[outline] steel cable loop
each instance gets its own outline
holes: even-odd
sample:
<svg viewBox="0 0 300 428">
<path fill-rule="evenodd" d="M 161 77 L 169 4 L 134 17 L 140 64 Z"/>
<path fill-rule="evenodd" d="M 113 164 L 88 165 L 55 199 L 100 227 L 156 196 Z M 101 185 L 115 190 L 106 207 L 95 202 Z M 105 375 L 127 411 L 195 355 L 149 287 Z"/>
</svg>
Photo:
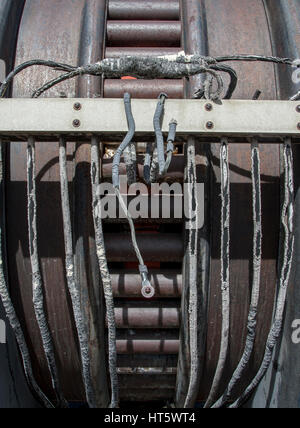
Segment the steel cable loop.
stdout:
<svg viewBox="0 0 300 428">
<path fill-rule="evenodd" d="M 236 72 L 232 67 L 222 64 L 223 65 L 217 64 L 219 65 L 214 65 L 210 67 L 214 70 L 224 72 L 228 74 L 230 78 L 230 82 L 226 93 L 224 97 L 224 99 L 231 99 L 232 96 L 237 86 L 238 80 L 238 76 Z"/>
<path fill-rule="evenodd" d="M 209 395 L 204 407 L 207 408 L 211 407 L 217 398 L 216 396 L 225 367 L 228 354 L 229 344 L 230 320 L 230 295 L 229 272 L 230 258 L 229 254 L 230 244 L 230 185 L 229 172 L 228 149 L 228 142 L 227 138 L 223 138 L 221 142 L 220 151 L 221 185 L 221 199 L 222 203 L 221 210 L 221 281 L 222 303 L 222 323 L 221 340 L 219 357 L 215 374 Z"/>
<path fill-rule="evenodd" d="M 0 295 L 7 318 L 14 333 L 21 356 L 25 375 L 30 388 L 43 405 L 47 408 L 55 408 L 51 402 L 46 396 L 36 382 L 33 372 L 31 359 L 23 331 L 12 301 L 10 295 L 7 282 L 7 276 L 3 252 L 4 245 L 3 242 L 3 231 L 2 227 L 4 222 L 4 215 L 2 212 L 2 217 L 0 223 Z M 4 175 L 2 155 L 2 143 L 0 139 L 0 155 L 1 159 L 0 164 L 0 185 L 3 190 L 4 185 L 3 181 Z"/>
<path fill-rule="evenodd" d="M 66 143 L 63 137 L 61 137 L 59 143 L 60 184 L 61 188 L 61 196 L 65 249 L 65 264 L 67 284 L 71 299 L 74 318 L 76 326 L 79 343 L 83 380 L 87 402 L 89 407 L 96 408 L 96 403 L 94 389 L 92 383 L 88 339 L 88 335 L 81 306 L 80 292 L 75 273 L 75 266 L 72 231 L 71 220 L 69 194 L 68 185 L 66 147 Z"/>
<path fill-rule="evenodd" d="M 253 139 L 251 146 L 251 153 L 252 165 L 251 169 L 252 181 L 252 198 L 253 220 L 253 251 L 252 274 L 252 288 L 251 299 L 248 317 L 247 328 L 247 336 L 243 354 L 235 371 L 234 372 L 226 390 L 222 397 L 211 407 L 218 408 L 225 406 L 230 400 L 234 389 L 241 379 L 249 364 L 254 348 L 256 333 L 258 308 L 261 284 L 260 280 L 262 253 L 262 231 L 261 212 L 262 208 L 261 203 L 261 190 L 260 167 L 260 160 L 259 147 L 257 141 Z"/>
<path fill-rule="evenodd" d="M 291 144 L 291 138 L 286 138 L 284 145 L 283 153 L 284 167 L 284 199 L 281 212 L 281 225 L 284 236 L 282 244 L 283 248 L 283 258 L 281 263 L 278 294 L 276 303 L 276 307 L 272 325 L 268 337 L 265 349 L 265 352 L 262 363 L 255 377 L 243 393 L 233 404 L 228 407 L 233 408 L 237 408 L 242 406 L 249 398 L 259 384 L 266 373 L 271 363 L 274 350 L 282 330 L 285 306 L 291 266 L 293 258 L 294 238 L 293 226 L 294 218 L 294 190 L 293 167 L 293 160 Z"/>
<path fill-rule="evenodd" d="M 216 64 L 210 66 L 212 70 L 228 73 L 230 80 L 229 85 L 226 93 L 223 99 L 230 99 L 232 96 L 237 86 L 238 78 L 237 74 L 235 70 L 229 66 L 222 64 Z M 205 80 L 202 88 L 199 88 L 195 93 L 193 98 L 200 99 L 204 98 L 210 100 L 214 100 L 214 95 L 212 92 L 213 76 L 208 75 Z"/>
<path fill-rule="evenodd" d="M 41 336 L 43 346 L 51 378 L 52 386 L 55 392 L 59 408 L 60 407 L 66 408 L 68 405 L 64 397 L 61 389 L 55 356 L 53 341 L 45 312 L 44 292 L 44 288 L 42 276 L 40 269 L 38 249 L 37 218 L 36 182 L 35 177 L 35 142 L 33 137 L 29 137 L 27 148 L 27 191 L 28 203 L 27 207 L 28 225 L 29 249 L 32 273 L 32 282 L 33 302 L 35 314 Z"/>
<path fill-rule="evenodd" d="M 104 238 L 102 225 L 101 206 L 101 199 L 99 191 L 100 179 L 100 164 L 99 141 L 97 137 L 93 137 L 91 141 L 91 171 L 92 193 L 92 207 L 95 235 L 96 251 L 98 260 L 106 306 L 106 311 L 108 330 L 108 355 L 111 390 L 111 399 L 110 408 L 117 408 L 119 404 L 119 394 L 117 370 L 116 332 L 115 314 L 113 293 L 110 274 L 107 263 Z"/>
</svg>

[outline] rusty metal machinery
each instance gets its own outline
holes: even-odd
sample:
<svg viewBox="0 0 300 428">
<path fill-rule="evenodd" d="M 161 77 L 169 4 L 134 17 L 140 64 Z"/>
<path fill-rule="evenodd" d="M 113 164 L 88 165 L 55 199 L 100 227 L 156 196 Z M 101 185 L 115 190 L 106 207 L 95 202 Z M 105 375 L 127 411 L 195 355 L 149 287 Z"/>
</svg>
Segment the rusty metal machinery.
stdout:
<svg viewBox="0 0 300 428">
<path fill-rule="evenodd" d="M 65 406 L 81 403 L 92 407 L 125 406 L 128 402 L 180 407 L 299 407 L 300 357 L 291 330 L 299 316 L 300 300 L 298 266 L 299 242 L 299 184 L 298 179 L 300 116 L 299 101 L 287 101 L 274 104 L 275 100 L 289 100 L 298 93 L 300 85 L 292 77 L 292 61 L 299 58 L 300 0 L 63 0 L 3 0 L 0 5 L 0 59 L 5 61 L 8 75 L 16 66 L 35 59 L 61 63 L 63 72 L 75 72 L 76 78 L 65 80 L 40 94 L 40 100 L 27 100 L 34 91 L 58 76 L 57 71 L 39 64 L 23 70 L 6 89 L 5 99 L 0 100 L 0 115 L 8 117 L 0 122 L 1 156 L 1 243 L 0 292 L 4 301 L 0 308 L 0 318 L 6 321 L 6 343 L 0 343 L 0 366 L 4 381 L 0 387 L 0 407 Z M 134 220 L 134 232 L 126 218 L 99 220 L 97 187 L 101 181 L 114 182 L 114 160 L 128 127 L 122 105 L 124 94 L 130 94 L 136 134 L 136 167 L 133 172 L 134 181 L 144 182 L 145 158 L 154 134 L 148 115 L 165 102 L 164 135 L 170 122 L 177 125 L 177 137 L 169 140 L 172 156 L 160 179 L 167 183 L 204 183 L 204 226 L 199 219 L 184 221 L 171 214 L 168 218 Z M 123 56 L 155 67 L 154 61 L 163 61 L 155 77 L 137 78 L 130 67 L 125 79 L 115 73 Z M 167 75 L 162 72 L 181 52 L 190 58 L 177 60 L 182 70 L 189 61 L 187 74 Z M 207 77 L 211 73 L 213 79 L 233 92 L 232 100 L 224 100 Z M 113 72 L 82 72 L 86 64 L 111 65 Z M 131 146 L 117 165 L 120 174 L 127 174 Z M 155 287 L 155 297 L 148 299 L 141 294 L 141 277 L 145 287 Z M 192 75 L 191 67 L 201 67 L 203 72 Z M 168 100 L 157 100 L 161 93 L 167 94 Z M 221 70 L 222 58 L 230 59 Z M 235 71 L 239 84 L 234 89 Z M 136 233 L 137 246 L 131 245 Z"/>
</svg>

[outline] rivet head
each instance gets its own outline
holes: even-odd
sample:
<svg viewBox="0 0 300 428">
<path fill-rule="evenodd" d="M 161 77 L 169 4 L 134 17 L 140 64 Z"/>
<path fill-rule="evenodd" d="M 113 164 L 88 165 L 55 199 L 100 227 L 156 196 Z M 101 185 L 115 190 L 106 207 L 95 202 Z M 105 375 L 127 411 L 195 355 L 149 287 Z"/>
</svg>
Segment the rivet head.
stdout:
<svg viewBox="0 0 300 428">
<path fill-rule="evenodd" d="M 205 105 L 205 109 L 208 111 L 212 111 L 213 107 L 214 106 L 210 103 L 208 103 Z"/>
<path fill-rule="evenodd" d="M 206 128 L 209 129 L 213 129 L 214 125 L 214 123 L 210 121 L 206 123 Z"/>
<path fill-rule="evenodd" d="M 142 293 L 143 297 L 147 298 L 147 299 L 151 298 L 155 295 L 155 291 L 153 287 L 148 286 L 144 286 L 142 289 Z"/>
<path fill-rule="evenodd" d="M 299 104 L 296 108 L 296 110 L 299 114 L 300 112 L 300 106 Z"/>
<path fill-rule="evenodd" d="M 80 103 L 79 102 L 75 102 L 73 108 L 74 106 L 74 110 L 78 111 L 81 110 L 82 107 Z"/>
<path fill-rule="evenodd" d="M 73 126 L 75 127 L 79 127 L 80 125 L 81 124 L 79 119 L 75 119 L 74 121 L 73 119 Z"/>
<path fill-rule="evenodd" d="M 300 130 L 300 121 L 297 125 L 298 130 Z"/>
</svg>

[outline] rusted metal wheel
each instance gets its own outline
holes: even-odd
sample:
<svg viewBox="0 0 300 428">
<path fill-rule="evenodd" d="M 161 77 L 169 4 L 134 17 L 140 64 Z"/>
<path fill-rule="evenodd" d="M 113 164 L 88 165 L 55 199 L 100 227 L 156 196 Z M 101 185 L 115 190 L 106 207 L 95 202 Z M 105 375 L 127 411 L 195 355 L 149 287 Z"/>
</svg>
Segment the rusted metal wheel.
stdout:
<svg viewBox="0 0 300 428">
<path fill-rule="evenodd" d="M 190 332 L 188 314 L 189 296 L 193 286 L 197 289 L 198 312 L 197 319 L 198 368 L 192 401 L 206 401 L 219 355 L 221 322 L 220 263 L 220 179 L 218 145 L 206 145 L 195 142 L 196 152 L 195 162 L 196 180 L 206 184 L 205 226 L 198 232 L 198 247 L 192 255 L 187 245 L 187 233 L 182 222 L 138 222 L 138 239 L 158 291 L 156 299 L 146 303 L 140 298 L 138 277 L 133 273 L 137 268 L 126 224 L 106 222 L 104 226 L 106 250 L 112 278 L 116 309 L 118 366 L 121 401 L 174 401 L 181 407 L 187 393 L 193 356 L 189 350 Z M 142 55 L 161 55 L 182 51 L 212 56 L 243 53 L 295 57 L 300 41 L 295 29 L 300 27 L 299 15 L 293 14 L 299 5 L 297 1 L 228 0 L 190 1 L 169 0 L 63 0 L 27 0 L 13 3 L 16 9 L 0 9 L 6 23 L 13 21 L 13 31 L 8 34 L 10 51 L 6 51 L 0 29 L 0 57 L 6 59 L 9 68 L 32 58 L 48 59 L 78 65 L 127 54 Z M 39 143 L 36 149 L 37 167 L 38 226 L 41 266 L 45 284 L 47 314 L 53 337 L 62 387 L 68 402 L 85 401 L 74 322 L 65 278 L 62 216 L 59 188 L 59 169 L 57 143 Z M 80 280 L 82 308 L 89 333 L 89 347 L 93 381 L 99 408 L 108 406 L 110 389 L 107 367 L 105 309 L 98 270 L 91 209 L 90 166 L 90 142 L 68 143 L 68 171 L 73 211 L 74 247 L 76 251 L 76 272 Z M 26 211 L 26 144 L 12 142 L 7 153 L 6 190 L 6 234 L 7 256 L 11 293 L 26 334 L 38 382 L 50 397 L 53 393 L 39 332 L 33 311 Z M 230 151 L 231 197 L 231 323 L 230 352 L 219 393 L 223 391 L 241 357 L 245 341 L 251 282 L 249 274 L 252 255 L 251 164 L 249 145 L 236 144 Z M 263 227 L 262 295 L 259 308 L 258 331 L 251 367 L 239 388 L 245 387 L 260 365 L 271 322 L 276 286 L 279 228 L 280 178 L 280 146 L 269 144 L 261 148 Z M 156 98 L 162 90 L 172 98 L 191 98 L 199 86 L 199 77 L 189 80 L 124 80 L 83 77 L 62 84 L 48 91 L 46 97 L 122 97 L 125 91 L 130 92 L 133 98 Z M 250 99 L 259 88 L 263 99 L 276 99 L 293 93 L 294 88 L 288 85 L 288 71 L 283 67 L 280 72 L 272 64 L 234 63 L 240 79 L 234 98 Z M 36 67 L 15 78 L 12 97 L 28 97 L 34 88 L 53 77 L 53 72 Z M 182 182 L 187 172 L 187 143 L 172 159 L 170 180 Z M 112 159 L 105 155 L 102 162 L 102 179 L 111 179 Z M 277 38 L 281 26 L 279 14 L 290 24 L 285 44 Z M 109 153 L 109 147 L 102 143 L 102 154 Z M 209 111 L 198 112 L 209 120 Z"/>
</svg>

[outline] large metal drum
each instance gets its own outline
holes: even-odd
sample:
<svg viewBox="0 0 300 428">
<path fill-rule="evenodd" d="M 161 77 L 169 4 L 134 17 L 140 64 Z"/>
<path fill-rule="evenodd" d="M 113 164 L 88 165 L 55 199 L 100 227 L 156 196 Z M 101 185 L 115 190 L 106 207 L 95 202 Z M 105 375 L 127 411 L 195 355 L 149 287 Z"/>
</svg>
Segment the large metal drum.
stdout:
<svg viewBox="0 0 300 428">
<path fill-rule="evenodd" d="M 121 404 L 128 401 L 165 403 L 175 401 L 178 407 L 183 405 L 189 382 L 191 357 L 189 346 L 188 303 L 191 281 L 197 281 L 200 312 L 197 321 L 199 353 L 196 401 L 203 402 L 207 398 L 218 360 L 221 332 L 220 248 L 220 187 L 219 146 L 198 143 L 196 160 L 197 181 L 204 182 L 206 191 L 205 226 L 198 231 L 197 272 L 195 277 L 189 272 L 190 256 L 186 243 L 185 224 L 174 219 L 167 222 L 138 222 L 138 238 L 158 291 L 156 298 L 148 303 L 139 297 L 135 258 L 132 252 L 127 223 L 104 222 L 105 243 L 115 297 L 117 332 L 117 346 Z M 125 54 L 144 55 L 172 54 L 181 51 L 214 56 L 240 53 L 298 58 L 300 46 L 300 0 L 123 0 L 2 0 L 0 7 L 0 58 L 5 59 L 8 69 L 32 58 L 48 59 L 75 65 L 92 63 L 102 58 L 118 57 Z M 37 166 L 38 231 L 41 266 L 45 286 L 46 310 L 53 339 L 62 389 L 69 402 L 85 402 L 76 332 L 65 276 L 63 227 L 59 186 L 58 147 L 56 143 L 42 142 L 36 146 Z M 110 385 L 108 375 L 105 310 L 96 254 L 91 207 L 90 168 L 90 145 L 88 141 L 68 144 L 68 176 L 72 207 L 73 235 L 77 274 L 80 284 L 82 309 L 89 336 L 89 349 L 92 377 L 99 408 L 108 406 Z M 5 178 L 6 246 L 10 291 L 27 339 L 37 382 L 49 397 L 53 397 L 49 373 L 32 303 L 32 288 L 28 241 L 26 185 L 26 143 L 12 142 L 7 149 Z M 219 392 L 222 393 L 241 357 L 244 347 L 251 289 L 252 233 L 252 198 L 250 144 L 230 145 L 231 214 L 231 237 L 230 260 L 231 304 L 230 351 Z M 247 385 L 260 366 L 271 324 L 276 287 L 279 233 L 281 156 L 278 143 L 261 146 L 262 215 L 263 223 L 263 254 L 261 278 L 261 294 L 255 348 L 249 369 L 235 394 L 239 394 Z M 191 98 L 199 86 L 199 79 L 181 80 L 139 80 L 103 79 L 89 76 L 67 81 L 46 92 L 46 97 L 89 97 L 122 98 L 126 90 L 135 98 L 156 98 L 160 92 L 166 92 L 170 98 Z M 296 318 L 300 296 L 295 264 L 288 298 L 287 321 L 278 354 L 281 369 L 286 369 L 279 388 L 274 394 L 274 381 L 256 395 L 256 405 L 268 406 L 276 394 L 276 406 L 298 406 L 299 376 L 293 374 L 292 365 L 299 367 L 300 360 L 289 338 L 291 321 Z M 234 68 L 238 71 L 239 84 L 233 98 L 250 100 L 258 88 L 262 92 L 261 99 L 285 99 L 296 92 L 289 67 L 264 63 L 235 63 Z M 29 97 L 33 89 L 55 76 L 54 72 L 37 66 L 15 77 L 11 97 Z M 171 165 L 172 180 L 183 182 L 186 164 L 186 150 L 180 145 Z M 103 142 L 102 180 L 111 179 L 112 160 L 109 156 L 110 147 Z M 296 197 L 296 256 L 299 251 L 298 226 L 298 191 Z M 295 168 L 297 172 L 299 148 L 295 152 Z M 276 384 L 278 374 L 275 367 L 272 374 Z M 290 390 L 285 386 L 290 382 L 292 386 Z"/>
</svg>

